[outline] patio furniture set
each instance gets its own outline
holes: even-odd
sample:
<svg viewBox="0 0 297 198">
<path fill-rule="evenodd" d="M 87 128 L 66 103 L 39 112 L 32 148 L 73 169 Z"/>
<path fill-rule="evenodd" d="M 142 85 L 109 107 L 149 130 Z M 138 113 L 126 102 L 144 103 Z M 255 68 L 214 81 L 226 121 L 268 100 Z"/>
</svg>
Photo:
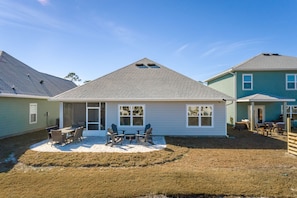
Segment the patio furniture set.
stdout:
<svg viewBox="0 0 297 198">
<path fill-rule="evenodd" d="M 82 141 L 83 137 L 83 127 L 79 127 L 75 128 L 69 127 L 58 129 L 58 127 L 53 127 L 50 129 L 48 129 L 48 139 L 50 143 L 51 141 L 51 145 L 57 144 L 61 144 L 63 145 L 68 144 L 73 142 L 74 143 L 81 141 Z"/>
<path fill-rule="evenodd" d="M 111 147 L 114 145 L 118 144 L 122 144 L 125 139 L 129 141 L 130 143 L 131 144 L 133 140 L 136 140 L 137 143 L 149 143 L 153 145 L 154 144 L 152 138 L 152 129 L 150 124 L 147 124 L 144 129 L 142 133 L 141 131 L 143 130 L 137 130 L 137 133 L 125 133 L 125 130 L 119 130 L 117 129 L 117 125 L 113 124 L 112 123 L 111 128 L 108 128 L 106 138 L 106 144 L 104 145 L 110 145 Z M 119 133 L 119 131 L 122 131 L 122 133 Z"/>
<path fill-rule="evenodd" d="M 271 122 L 265 122 L 263 123 L 257 123 L 256 125 L 256 129 L 257 133 L 262 132 L 263 134 L 264 135 L 269 136 L 267 135 L 272 135 L 272 132 L 277 132 L 275 133 L 282 134 L 282 136 L 285 130 L 285 123 L 283 122 L 275 122 L 277 123 Z"/>
</svg>

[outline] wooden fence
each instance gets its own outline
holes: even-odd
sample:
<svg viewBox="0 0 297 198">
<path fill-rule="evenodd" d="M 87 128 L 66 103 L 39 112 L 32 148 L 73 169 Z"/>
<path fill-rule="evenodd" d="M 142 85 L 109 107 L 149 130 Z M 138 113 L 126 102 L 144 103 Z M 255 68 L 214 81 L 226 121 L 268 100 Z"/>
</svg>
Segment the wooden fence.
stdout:
<svg viewBox="0 0 297 198">
<path fill-rule="evenodd" d="M 297 157 L 297 133 L 288 132 L 288 142 L 287 140 L 288 148 L 288 153 L 291 154 L 296 155 Z"/>
</svg>

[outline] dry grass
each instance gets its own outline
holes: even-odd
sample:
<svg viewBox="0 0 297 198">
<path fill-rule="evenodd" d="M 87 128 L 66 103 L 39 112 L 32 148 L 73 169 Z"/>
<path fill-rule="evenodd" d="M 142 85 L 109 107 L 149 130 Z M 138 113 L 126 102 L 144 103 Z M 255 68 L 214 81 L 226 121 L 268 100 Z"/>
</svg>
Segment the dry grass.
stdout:
<svg viewBox="0 0 297 198">
<path fill-rule="evenodd" d="M 86 154 L 71 154 L 51 153 L 47 154 L 35 152 L 28 150 L 29 145 L 44 138 L 40 133 L 32 134 L 30 140 L 22 138 L 14 138 L 0 141 L 1 147 L 0 159 L 1 163 L 12 151 L 21 163 L 11 166 L 7 166 L 0 175 L 0 197 L 135 197 L 162 194 L 171 197 L 206 197 L 242 196 L 261 197 L 297 197 L 297 157 L 286 154 L 285 137 L 280 136 L 272 138 L 253 134 L 247 131 L 238 131 L 230 129 L 228 134 L 234 138 L 180 138 L 166 137 L 168 149 L 151 153 L 121 154 L 110 153 L 106 154 L 101 153 L 97 154 L 92 153 Z"/>
</svg>

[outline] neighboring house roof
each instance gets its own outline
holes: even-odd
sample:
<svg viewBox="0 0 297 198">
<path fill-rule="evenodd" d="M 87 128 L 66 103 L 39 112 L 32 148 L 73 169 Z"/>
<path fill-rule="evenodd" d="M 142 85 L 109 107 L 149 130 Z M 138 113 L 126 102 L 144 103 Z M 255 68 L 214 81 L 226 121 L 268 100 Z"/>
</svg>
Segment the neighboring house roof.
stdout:
<svg viewBox="0 0 297 198">
<path fill-rule="evenodd" d="M 237 99 L 237 102 L 294 102 L 297 100 L 293 99 L 288 99 L 283 97 L 270 95 L 262 94 L 254 94 L 252 95 Z"/>
<path fill-rule="evenodd" d="M 54 96 L 77 86 L 74 83 L 68 80 L 60 78 L 43 73 L 37 71 L 25 64 L 16 59 L 5 52 L 0 50 L 0 97 L 10 97 L 33 98 L 46 98 Z"/>
<path fill-rule="evenodd" d="M 233 100 L 233 98 L 206 86 L 201 83 L 191 79 L 168 68 L 160 64 L 146 58 L 138 61 L 95 80 L 83 85 L 51 98 L 51 100 L 60 101 L 98 101 L 98 99 L 105 101 L 210 101 Z"/>
<path fill-rule="evenodd" d="M 277 54 L 266 53 L 262 53 L 240 64 L 233 67 L 206 80 L 206 82 L 210 81 L 227 74 L 230 73 L 240 71 L 296 71 L 297 69 L 297 57 L 285 56 Z"/>
</svg>

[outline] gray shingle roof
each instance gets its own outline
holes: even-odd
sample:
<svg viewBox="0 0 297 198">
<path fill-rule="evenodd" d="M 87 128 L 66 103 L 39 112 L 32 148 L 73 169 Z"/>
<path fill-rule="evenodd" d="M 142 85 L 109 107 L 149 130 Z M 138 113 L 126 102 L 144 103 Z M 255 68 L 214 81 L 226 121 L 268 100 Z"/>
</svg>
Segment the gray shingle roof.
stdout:
<svg viewBox="0 0 297 198">
<path fill-rule="evenodd" d="M 232 71 L 276 71 L 293 70 L 297 70 L 297 58 L 295 57 L 285 56 L 277 54 L 263 53 L 252 58 L 247 61 L 236 66 L 232 68 Z"/>
<path fill-rule="evenodd" d="M 52 100 L 63 101 L 97 101 L 99 100 L 106 101 L 170 101 L 179 100 L 177 101 L 193 100 L 208 101 L 206 100 L 219 101 L 223 99 L 229 100 L 233 100 L 233 98 L 206 86 L 198 82 L 176 72 L 162 65 L 145 58 L 95 80 L 83 85 L 51 98 Z"/>
<path fill-rule="evenodd" d="M 297 69 L 297 57 L 285 56 L 277 54 L 266 53 L 262 53 L 248 60 L 233 67 L 206 80 L 206 82 L 213 80 L 230 72 L 243 71 L 296 71 Z"/>
<path fill-rule="evenodd" d="M 0 97 L 5 96 L 17 97 L 19 96 L 42 97 L 51 97 L 61 93 L 75 87 L 77 86 L 73 82 L 60 78 L 39 72 L 30 67 L 18 60 L 3 51 L 0 51 Z"/>
</svg>

